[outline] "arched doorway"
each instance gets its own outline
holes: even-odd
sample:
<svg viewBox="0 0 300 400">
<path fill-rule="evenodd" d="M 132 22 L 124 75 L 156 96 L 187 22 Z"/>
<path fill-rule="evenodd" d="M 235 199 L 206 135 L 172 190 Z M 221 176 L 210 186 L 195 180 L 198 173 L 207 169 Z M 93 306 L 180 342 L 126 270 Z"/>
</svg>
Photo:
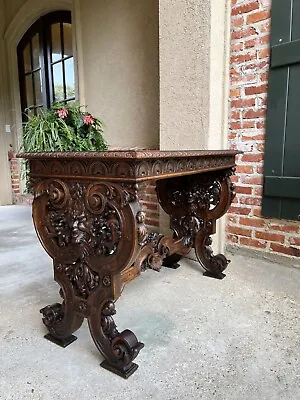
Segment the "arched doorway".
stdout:
<svg viewBox="0 0 300 400">
<path fill-rule="evenodd" d="M 26 119 L 26 113 L 30 113 L 37 114 L 41 108 L 49 108 L 53 102 L 61 101 L 66 102 L 75 100 L 75 87 L 74 66 L 73 41 L 71 15 L 70 11 L 55 11 L 39 18 L 28 30 L 24 35 L 17 47 L 20 90 L 21 109 L 23 114 L 23 120 Z"/>
</svg>

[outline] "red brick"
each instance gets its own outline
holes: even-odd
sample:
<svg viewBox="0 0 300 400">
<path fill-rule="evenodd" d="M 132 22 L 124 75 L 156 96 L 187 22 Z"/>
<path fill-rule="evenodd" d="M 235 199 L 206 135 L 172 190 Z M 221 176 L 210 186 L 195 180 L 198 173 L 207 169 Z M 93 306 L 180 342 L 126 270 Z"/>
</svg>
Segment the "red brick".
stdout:
<svg viewBox="0 0 300 400">
<path fill-rule="evenodd" d="M 253 27 L 246 27 L 248 28 L 235 30 L 231 33 L 231 38 L 232 40 L 244 38 L 253 35 L 257 34 L 257 32 L 255 28 Z"/>
<path fill-rule="evenodd" d="M 261 24 L 259 28 L 261 33 L 269 32 L 267 33 L 269 33 L 271 29 L 271 25 L 270 20 L 267 21 Z"/>
<path fill-rule="evenodd" d="M 262 153 L 254 154 L 253 153 L 249 154 L 245 153 L 247 154 L 243 154 L 241 160 L 244 162 L 261 162 L 263 160 L 264 156 Z"/>
<path fill-rule="evenodd" d="M 255 128 L 255 123 L 254 121 L 242 120 L 242 128 L 245 129 L 250 129 Z"/>
<path fill-rule="evenodd" d="M 230 234 L 227 234 L 227 239 L 229 242 L 237 244 L 238 242 L 238 236 Z"/>
<path fill-rule="evenodd" d="M 231 49 L 231 51 L 232 53 L 239 52 L 243 51 L 244 46 L 242 42 L 234 44 L 232 44 Z"/>
<path fill-rule="evenodd" d="M 229 213 L 236 214 L 245 215 L 249 215 L 251 211 L 251 208 L 242 207 L 232 206 L 231 206 L 228 211 Z"/>
<path fill-rule="evenodd" d="M 261 211 L 261 207 L 254 207 L 252 208 L 253 216 L 258 217 L 262 217 Z"/>
<path fill-rule="evenodd" d="M 269 18 L 270 17 L 270 13 L 267 9 L 266 11 L 262 11 L 254 12 L 249 15 L 248 15 L 246 20 L 247 24 L 250 24 L 265 20 Z"/>
<path fill-rule="evenodd" d="M 146 218 L 145 222 L 146 224 L 147 225 L 155 227 L 159 227 L 159 222 L 155 220 L 151 220 L 150 218 L 150 220 Z"/>
<path fill-rule="evenodd" d="M 144 207 L 150 210 L 154 210 L 157 211 L 158 209 L 158 204 L 153 204 L 145 202 L 143 204 Z"/>
<path fill-rule="evenodd" d="M 295 245 L 300 247 L 300 237 L 293 237 L 295 238 L 290 238 L 290 243 L 291 245 Z"/>
<path fill-rule="evenodd" d="M 265 225 L 265 220 L 257 218 L 251 217 L 240 217 L 239 219 L 239 223 L 242 225 L 250 226 L 255 227 L 264 227 Z"/>
<path fill-rule="evenodd" d="M 240 97 L 241 94 L 240 89 L 231 89 L 230 92 L 230 98 L 239 97 Z"/>
<path fill-rule="evenodd" d="M 254 86 L 246 87 L 245 90 L 245 94 L 248 95 L 258 94 L 262 93 L 266 93 L 267 91 L 267 85 L 260 85 L 258 86 Z"/>
<path fill-rule="evenodd" d="M 257 185 L 262 185 L 263 181 L 263 177 L 259 175 L 252 175 L 254 176 L 244 177 L 241 180 L 243 183 Z"/>
<path fill-rule="evenodd" d="M 244 142 L 256 142 L 258 140 L 263 140 L 265 139 L 265 135 L 263 134 L 259 135 L 255 135 L 251 136 L 246 135 L 242 135 L 242 138 Z"/>
<path fill-rule="evenodd" d="M 274 233 L 266 232 L 265 231 L 263 232 L 258 231 L 254 233 L 256 238 L 265 240 L 275 242 L 284 242 L 285 236 L 283 235 L 278 234 Z"/>
<path fill-rule="evenodd" d="M 248 110 L 243 113 L 243 118 L 248 119 L 254 119 L 262 117 L 265 117 L 266 111 L 266 109 L 260 109 L 256 110 Z"/>
<path fill-rule="evenodd" d="M 256 59 L 256 52 L 251 54 L 250 53 L 242 54 L 235 55 L 231 57 L 230 62 L 233 64 L 238 64 L 243 63 Z"/>
<path fill-rule="evenodd" d="M 231 118 L 234 120 L 239 120 L 240 118 L 240 111 L 236 111 L 232 110 L 231 113 Z"/>
<path fill-rule="evenodd" d="M 240 186 L 236 186 L 235 188 L 235 192 L 238 194 L 247 194 L 251 195 L 252 193 L 252 187 L 246 187 Z"/>
<path fill-rule="evenodd" d="M 254 107 L 255 105 L 255 97 L 251 98 L 241 99 L 236 99 L 231 101 L 231 107 L 236 108 L 250 107 Z"/>
<path fill-rule="evenodd" d="M 234 28 L 243 26 L 244 24 L 244 20 L 243 16 L 239 16 L 235 18 L 232 18 L 231 24 Z"/>
<path fill-rule="evenodd" d="M 263 188 L 261 187 L 255 187 L 254 190 L 254 195 L 257 196 L 262 196 L 263 192 Z"/>
<path fill-rule="evenodd" d="M 231 81 L 232 85 L 236 85 L 243 86 L 249 83 L 255 83 L 257 80 L 258 75 L 253 73 L 253 74 L 244 75 L 240 74 L 236 76 L 231 77 Z"/>
<path fill-rule="evenodd" d="M 253 205 L 260 206 L 262 203 L 262 199 L 258 197 L 252 197 L 246 196 L 248 197 L 239 197 L 239 200 L 240 204 Z"/>
<path fill-rule="evenodd" d="M 228 215 L 228 221 L 234 223 L 234 224 L 237 223 L 238 220 L 237 217 L 238 216 Z"/>
<path fill-rule="evenodd" d="M 265 249 L 267 243 L 265 241 L 261 241 L 253 239 L 241 237 L 240 240 L 240 244 L 245 246 L 259 248 L 261 249 Z"/>
<path fill-rule="evenodd" d="M 239 129 L 243 128 L 242 127 L 241 122 L 239 121 L 233 121 L 235 122 L 231 122 L 230 125 L 230 129 L 234 130 Z"/>
<path fill-rule="evenodd" d="M 252 174 L 253 172 L 253 167 L 249 165 L 237 165 L 236 170 L 237 173 L 240 174 Z"/>
<path fill-rule="evenodd" d="M 271 243 L 270 247 L 271 249 L 272 250 L 278 253 L 280 253 L 292 256 L 299 257 L 300 257 L 300 249 L 299 249 L 292 247 L 288 247 L 275 243 Z"/>
<path fill-rule="evenodd" d="M 260 37 L 260 42 L 263 46 L 265 44 L 269 45 L 270 43 L 270 34 L 267 34 Z"/>
<path fill-rule="evenodd" d="M 268 227 L 271 230 L 276 231 L 287 232 L 285 233 L 298 232 L 299 230 L 299 226 L 298 224 L 293 225 L 289 224 L 282 225 L 274 224 L 269 224 Z M 299 246 L 300 244 L 300 238 L 299 240 Z"/>
<path fill-rule="evenodd" d="M 233 226 L 229 225 L 227 228 L 227 231 L 232 234 L 236 235 L 241 236 L 251 237 L 251 234 L 252 230 L 250 229 L 246 229 L 242 227 L 237 226 Z"/>
<path fill-rule="evenodd" d="M 257 129 L 264 129 L 266 124 L 266 122 L 264 121 L 257 121 L 256 124 Z"/>
<path fill-rule="evenodd" d="M 265 144 L 263 143 L 257 143 L 256 147 L 259 152 L 264 152 L 264 150 Z"/>
<path fill-rule="evenodd" d="M 247 13 L 255 10 L 259 8 L 259 4 L 258 0 L 253 0 L 255 1 L 246 2 L 248 3 L 232 7 L 231 15 L 237 15 Z"/>
<path fill-rule="evenodd" d="M 268 48 L 264 48 L 266 49 L 263 49 L 259 51 L 258 50 L 258 55 L 259 59 L 261 59 L 268 58 L 270 55 L 270 49 Z"/>
<path fill-rule="evenodd" d="M 252 39 L 245 41 L 245 46 L 246 50 L 248 48 L 253 48 L 257 46 L 258 39 L 257 38 L 253 38 L 255 39 Z"/>
</svg>

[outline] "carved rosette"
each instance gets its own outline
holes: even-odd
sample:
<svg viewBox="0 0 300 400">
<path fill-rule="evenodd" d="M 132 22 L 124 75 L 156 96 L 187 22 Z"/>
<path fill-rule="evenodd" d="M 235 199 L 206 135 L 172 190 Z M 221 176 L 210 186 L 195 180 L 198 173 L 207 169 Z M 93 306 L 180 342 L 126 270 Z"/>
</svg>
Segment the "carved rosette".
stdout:
<svg viewBox="0 0 300 400">
<path fill-rule="evenodd" d="M 44 246 L 52 258 L 63 264 L 76 264 L 72 275 L 94 282 L 87 270 L 91 267 L 96 273 L 99 268 L 99 262 L 105 262 L 108 268 L 113 272 L 122 267 L 120 263 L 126 264 L 132 256 L 132 244 L 128 236 L 123 235 L 125 228 L 132 236 L 136 228 L 136 221 L 130 204 L 136 200 L 135 192 L 124 188 L 117 184 L 111 184 L 99 182 L 91 183 L 68 181 L 64 182 L 58 179 L 49 180 L 38 182 L 35 188 L 35 196 L 33 208 L 35 227 Z"/>
</svg>

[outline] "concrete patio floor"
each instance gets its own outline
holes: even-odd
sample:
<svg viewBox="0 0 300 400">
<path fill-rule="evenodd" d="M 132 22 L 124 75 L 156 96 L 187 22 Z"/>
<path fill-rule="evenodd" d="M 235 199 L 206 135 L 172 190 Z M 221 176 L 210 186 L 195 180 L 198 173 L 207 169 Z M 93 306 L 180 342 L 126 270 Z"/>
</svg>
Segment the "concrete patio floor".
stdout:
<svg viewBox="0 0 300 400">
<path fill-rule="evenodd" d="M 27 206 L 7 206 L 0 209 L 0 399 L 10 400 L 33 399 L 98 399 L 102 400 L 131 399 L 150 399 L 173 400 L 177 399 L 258 400 L 300 400 L 300 289 L 300 269 L 239 255 L 231 256 L 232 262 L 227 271 L 227 277 L 221 281 L 203 277 L 201 269 L 194 261 L 184 260 L 178 270 L 163 269 L 160 273 L 148 271 L 127 286 L 117 304 L 116 322 L 120 331 L 126 328 L 130 328 L 145 345 L 136 360 L 140 367 L 134 375 L 125 380 L 103 369 L 99 365 L 102 360 L 92 341 L 86 324 L 75 334 L 79 339 L 64 350 L 42 338 L 46 331 L 41 321 L 39 309 L 46 305 L 59 301 L 58 286 L 53 280 L 51 260 L 39 244 L 31 222 L 31 208 Z"/>
</svg>

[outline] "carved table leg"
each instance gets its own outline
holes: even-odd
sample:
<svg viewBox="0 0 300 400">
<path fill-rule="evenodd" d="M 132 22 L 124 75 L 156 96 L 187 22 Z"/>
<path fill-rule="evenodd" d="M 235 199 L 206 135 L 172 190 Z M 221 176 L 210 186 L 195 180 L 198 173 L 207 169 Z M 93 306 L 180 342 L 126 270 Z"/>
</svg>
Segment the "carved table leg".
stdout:
<svg viewBox="0 0 300 400">
<path fill-rule="evenodd" d="M 187 250 L 194 247 L 199 262 L 206 271 L 205 275 L 220 279 L 224 277 L 223 271 L 225 270 L 229 262 L 224 255 L 220 254 L 214 256 L 211 247 L 212 240 L 210 236 L 216 232 L 216 220 L 225 214 L 229 207 L 235 195 L 233 185 L 230 180 L 230 176 L 234 171 L 232 169 L 211 172 L 183 177 L 157 181 L 157 192 L 159 201 L 162 207 L 170 216 L 170 226 L 174 233 L 174 238 L 180 239 Z M 164 263 L 171 264 L 179 260 L 179 255 L 175 254 L 165 259 Z"/>
<path fill-rule="evenodd" d="M 70 282 L 68 282 L 60 271 L 64 268 L 60 264 L 55 267 L 55 278 L 62 288 L 60 292 L 64 300 L 62 304 L 58 303 L 44 307 L 40 311 L 43 315 L 43 322 L 50 332 L 44 337 L 47 339 L 62 347 L 66 347 L 78 338 L 71 334 L 79 329 L 82 324 L 84 317 L 76 312 L 74 309 L 72 288 Z"/>
<path fill-rule="evenodd" d="M 126 379 L 135 372 L 138 367 L 139 366 L 132 361 L 138 356 L 139 352 L 144 346 L 144 344 L 139 342 L 133 332 L 129 330 L 125 330 L 120 333 L 117 329 L 112 316 L 116 313 L 115 309 L 115 305 L 112 300 L 108 300 L 101 305 L 88 319 L 88 323 L 91 335 L 98 350 L 105 356 L 105 360 L 101 364 L 102 367 L 111 371 Z"/>
<path fill-rule="evenodd" d="M 230 262 L 226 257 L 222 254 L 213 255 L 213 251 L 211 247 L 212 240 L 210 235 L 216 233 L 216 223 L 213 219 L 213 221 L 207 221 L 202 229 L 196 234 L 195 239 L 195 249 L 196 255 L 200 263 L 206 271 L 204 274 L 206 276 L 215 278 L 219 279 L 223 279 L 226 275 L 222 273 L 227 267 Z"/>
<path fill-rule="evenodd" d="M 90 182 L 63 181 L 59 179 L 45 179 L 35 184 L 35 197 L 33 205 L 33 220 L 40 240 L 47 252 L 54 259 L 54 278 L 61 285 L 62 304 L 57 303 L 42 309 L 43 321 L 50 333 L 45 338 L 64 347 L 76 339 L 72 333 L 81 326 L 83 319 L 87 318 L 91 334 L 96 346 L 106 359 L 101 365 L 126 379 L 138 368 L 133 362 L 143 346 L 129 329 L 119 333 L 112 317 L 115 312 L 114 301 L 120 296 L 122 283 L 120 279 L 122 270 L 132 266 L 143 241 L 147 234 L 143 216 L 137 198 L 135 185 L 124 185 L 98 181 Z"/>
</svg>

